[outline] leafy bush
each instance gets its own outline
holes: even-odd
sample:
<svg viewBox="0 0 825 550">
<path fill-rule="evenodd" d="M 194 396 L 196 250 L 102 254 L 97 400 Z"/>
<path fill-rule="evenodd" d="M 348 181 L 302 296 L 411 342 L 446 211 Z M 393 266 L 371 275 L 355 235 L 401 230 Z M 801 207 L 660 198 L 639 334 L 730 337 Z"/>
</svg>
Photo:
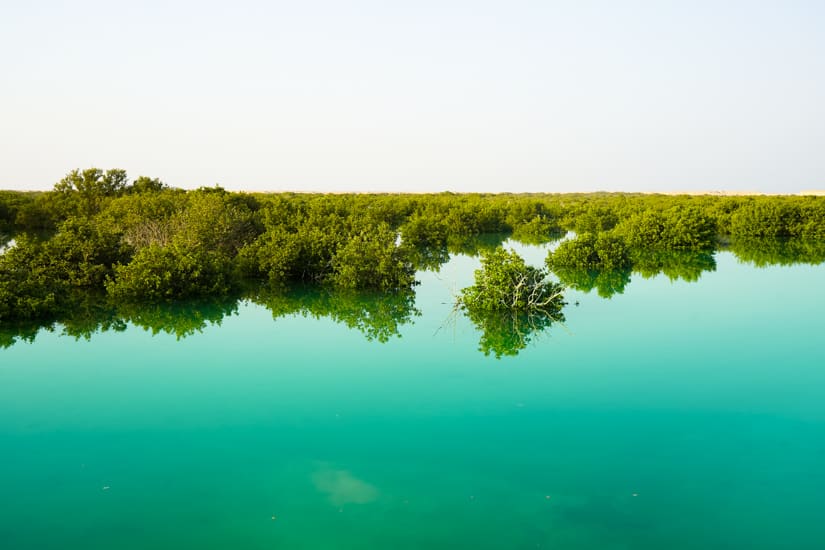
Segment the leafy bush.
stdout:
<svg viewBox="0 0 825 550">
<path fill-rule="evenodd" d="M 575 238 L 561 243 L 555 251 L 548 254 L 546 262 L 551 269 L 570 268 L 597 270 L 623 269 L 630 266 L 630 260 L 625 242 L 621 237 L 608 233 L 600 233 L 596 235 L 585 233 Z"/>
<path fill-rule="evenodd" d="M 481 268 L 475 271 L 475 284 L 462 290 L 457 302 L 457 307 L 464 310 L 467 316 L 480 332 L 479 349 L 486 355 L 493 354 L 497 358 L 507 355 L 515 355 L 525 348 L 535 335 L 546 329 L 554 322 L 564 320 L 562 309 L 564 305 L 562 285 L 549 281 L 547 271 L 529 265 L 514 251 L 507 251 L 501 246 L 491 251 L 482 252 Z"/>
<path fill-rule="evenodd" d="M 761 198 L 754 198 L 741 206 L 730 216 L 730 234 L 736 237 L 759 238 L 767 237 L 771 238 L 799 236 L 803 234 L 803 230 L 809 227 L 807 221 L 803 217 L 803 212 L 798 201 L 789 201 L 779 198 L 768 200 Z M 816 209 L 809 209 L 807 213 L 817 215 Z"/>
<path fill-rule="evenodd" d="M 139 250 L 129 264 L 116 266 L 114 276 L 106 282 L 106 289 L 114 299 L 128 302 L 141 301 L 154 302 L 171 301 L 185 298 L 226 295 L 232 287 L 231 264 L 228 258 L 218 252 L 195 249 L 187 249 L 177 246 L 164 247 L 157 245 L 151 245 Z"/>
<path fill-rule="evenodd" d="M 549 280 L 546 270 L 527 265 L 515 251 L 506 251 L 502 246 L 490 252 L 482 253 L 481 268 L 475 271 L 475 284 L 462 290 L 457 302 L 459 306 L 469 311 L 489 311 L 552 312 L 560 310 L 565 303 L 563 299 L 563 287 Z"/>
<path fill-rule="evenodd" d="M 717 233 L 716 220 L 698 208 L 690 207 L 674 206 L 665 210 L 646 210 L 623 219 L 616 227 L 616 233 L 624 238 L 629 248 L 683 249 L 696 250 L 714 248 Z"/>
<path fill-rule="evenodd" d="M 61 224 L 59 231 L 50 239 L 42 241 L 26 235 L 19 236 L 16 246 L 0 256 L 0 320 L 49 319 L 65 311 L 71 304 L 70 296 L 75 289 L 101 289 L 104 281 L 112 272 L 113 265 L 128 258 L 127 250 L 122 247 L 119 234 L 105 231 L 87 220 L 72 219 Z"/>
<path fill-rule="evenodd" d="M 515 240 L 527 244 L 541 244 L 562 238 L 564 236 L 564 232 L 554 219 L 546 216 L 538 215 L 536 217 L 518 224 L 514 226 L 512 237 Z"/>
<path fill-rule="evenodd" d="M 69 291 L 68 282 L 55 276 L 55 269 L 40 243 L 23 238 L 18 240 L 17 245 L 0 256 L 0 321 L 44 319 L 55 315 L 59 310 L 59 299 Z"/>
<path fill-rule="evenodd" d="M 397 236 L 395 231 L 391 230 L 386 223 L 373 227 L 365 227 L 353 234 L 336 250 L 331 262 L 333 270 L 326 280 L 339 288 L 354 290 L 373 289 L 386 291 L 408 288 L 414 283 L 414 271 L 410 262 L 404 258 L 403 251 L 396 244 Z"/>
</svg>

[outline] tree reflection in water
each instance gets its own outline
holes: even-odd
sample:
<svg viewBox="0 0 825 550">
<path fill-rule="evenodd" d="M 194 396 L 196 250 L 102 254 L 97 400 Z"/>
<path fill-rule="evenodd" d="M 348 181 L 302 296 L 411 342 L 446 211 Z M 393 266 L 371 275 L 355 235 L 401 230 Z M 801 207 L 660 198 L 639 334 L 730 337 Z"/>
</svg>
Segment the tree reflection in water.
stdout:
<svg viewBox="0 0 825 550">
<path fill-rule="evenodd" d="M 497 359 L 503 356 L 515 356 L 554 323 L 561 323 L 565 320 L 562 311 L 552 312 L 525 312 L 495 311 L 491 312 L 465 311 L 466 315 L 481 333 L 479 341 L 479 350 L 487 356 L 494 355 Z"/>
<path fill-rule="evenodd" d="M 67 298 L 68 306 L 51 318 L 38 321 L 5 321 L 0 323 L 0 348 L 7 348 L 19 342 L 33 342 L 42 329 L 79 339 L 90 339 L 98 332 L 125 331 L 130 324 L 156 334 L 170 334 L 180 339 L 196 334 L 213 325 L 220 325 L 225 317 L 237 314 L 241 303 L 246 301 L 266 307 L 276 320 L 292 315 L 316 318 L 328 318 L 360 332 L 370 341 L 385 342 L 399 335 L 403 326 L 411 324 L 421 313 L 415 306 L 415 289 L 387 293 L 335 291 L 317 287 L 309 287 L 278 291 L 261 286 L 231 297 L 208 300 L 194 300 L 163 304 L 114 303 L 102 293 L 74 291 Z M 583 292 L 595 291 L 605 299 L 623 293 L 635 274 L 647 278 L 662 274 L 673 280 L 698 281 L 703 273 L 717 269 L 713 252 L 670 251 L 666 252 L 634 251 L 632 270 L 592 270 L 558 269 L 553 272 L 566 287 Z M 563 313 L 465 313 L 480 333 L 479 351 L 497 358 L 516 355 L 555 323 L 564 322 Z M 729 250 L 741 261 L 759 267 L 802 263 L 816 265 L 825 262 L 825 242 L 800 239 L 739 239 L 726 244 L 722 249 Z M 423 250 L 419 268 L 436 268 L 449 258 L 451 252 L 474 255 L 497 247 L 503 237 L 497 235 L 486 238 L 469 238 L 460 245 L 453 243 L 450 248 Z"/>
<path fill-rule="evenodd" d="M 309 287 L 304 289 L 283 291 L 260 290 L 251 297 L 251 301 L 267 308 L 276 320 L 289 315 L 299 315 L 316 319 L 327 318 L 360 332 L 370 341 L 387 342 L 390 338 L 400 336 L 400 328 L 404 325 L 411 323 L 413 318 L 421 314 L 415 306 L 415 292 L 411 289 L 387 293 L 330 291 L 323 289 Z"/>
</svg>

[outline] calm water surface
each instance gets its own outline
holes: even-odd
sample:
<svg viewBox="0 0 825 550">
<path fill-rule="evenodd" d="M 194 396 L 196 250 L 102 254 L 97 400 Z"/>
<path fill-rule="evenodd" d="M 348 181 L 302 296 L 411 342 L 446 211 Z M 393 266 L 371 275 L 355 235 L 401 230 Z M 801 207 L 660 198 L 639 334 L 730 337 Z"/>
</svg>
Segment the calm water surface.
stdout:
<svg viewBox="0 0 825 550">
<path fill-rule="evenodd" d="M 457 256 L 437 274 L 421 273 L 416 305 L 422 314 L 400 328 L 401 336 L 382 344 L 327 318 L 288 316 L 274 320 L 268 309 L 247 303 L 221 323 L 182 340 L 136 328 L 96 334 L 87 342 L 43 331 L 33 344 L 20 343 L 0 352 L 0 547 L 5 549 L 220 548 L 547 548 L 596 549 L 825 548 L 825 320 L 825 265 L 758 268 L 739 263 L 730 253 L 718 253 L 716 271 L 704 273 L 698 283 L 635 276 L 623 293 L 606 300 L 592 293 L 569 292 L 565 325 L 554 325 L 514 357 L 497 358 L 479 353 L 479 333 L 465 318 L 450 315 L 453 290 L 469 285 L 478 260 Z M 520 248 L 535 263 L 544 257 L 539 248 Z"/>
</svg>

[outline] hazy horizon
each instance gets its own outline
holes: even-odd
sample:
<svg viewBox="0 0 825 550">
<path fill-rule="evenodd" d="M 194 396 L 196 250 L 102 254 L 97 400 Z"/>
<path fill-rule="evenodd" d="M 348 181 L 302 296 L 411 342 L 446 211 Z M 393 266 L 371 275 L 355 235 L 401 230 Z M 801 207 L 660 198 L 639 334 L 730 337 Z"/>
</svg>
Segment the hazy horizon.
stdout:
<svg viewBox="0 0 825 550">
<path fill-rule="evenodd" d="M 0 85 L 0 189 L 46 190 L 73 168 L 124 168 L 132 178 L 145 174 L 184 189 L 217 184 L 234 191 L 433 192 L 741 191 L 791 194 L 825 187 L 825 4 L 816 1 L 754 2 L 736 1 L 718 2 L 419 2 L 409 6 L 357 0 L 345 6 L 335 2 L 146 2 L 138 4 L 96 1 L 23 3 L 5 8 L 0 25 L 0 45 L 6 53 Z"/>
</svg>

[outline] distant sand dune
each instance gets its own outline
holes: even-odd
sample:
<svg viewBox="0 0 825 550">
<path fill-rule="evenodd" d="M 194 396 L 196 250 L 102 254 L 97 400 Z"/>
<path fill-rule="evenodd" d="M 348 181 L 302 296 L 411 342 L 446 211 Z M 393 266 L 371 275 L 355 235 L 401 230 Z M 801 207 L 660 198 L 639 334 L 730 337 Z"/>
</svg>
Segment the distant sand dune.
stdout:
<svg viewBox="0 0 825 550">
<path fill-rule="evenodd" d="M 780 196 L 784 195 L 811 196 L 825 196 L 825 190 L 807 190 L 794 193 L 766 193 L 755 191 L 723 190 L 708 190 L 704 191 L 669 191 L 658 193 L 668 195 L 701 195 L 724 196 Z"/>
</svg>

